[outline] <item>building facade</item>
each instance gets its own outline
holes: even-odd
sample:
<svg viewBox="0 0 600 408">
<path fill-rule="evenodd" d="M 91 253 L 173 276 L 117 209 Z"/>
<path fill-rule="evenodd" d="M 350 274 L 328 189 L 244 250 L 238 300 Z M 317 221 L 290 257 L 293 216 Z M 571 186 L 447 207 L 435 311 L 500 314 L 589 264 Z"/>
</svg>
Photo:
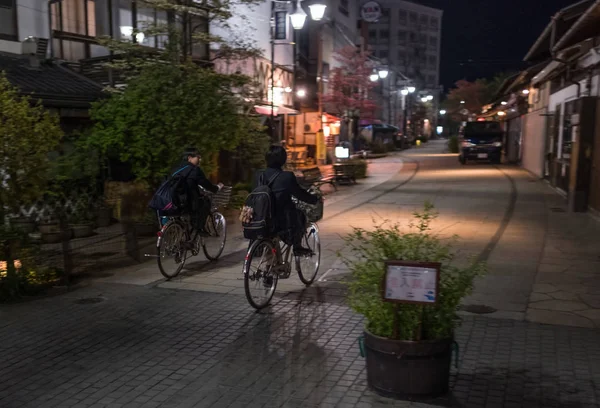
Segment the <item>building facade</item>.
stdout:
<svg viewBox="0 0 600 408">
<path fill-rule="evenodd" d="M 393 125 L 398 125 L 403 120 L 401 107 L 404 101 L 399 101 L 398 92 L 399 87 L 397 81 L 403 76 L 409 78 L 417 89 L 420 96 L 433 95 L 435 100 L 428 102 L 430 121 L 435 127 L 440 94 L 440 66 L 441 34 L 443 11 L 407 1 L 382 0 L 378 2 L 381 8 L 381 17 L 376 23 L 369 23 L 366 28 L 369 47 L 375 57 L 383 63 L 387 64 L 391 72 L 390 79 L 382 82 L 380 88 L 380 101 L 381 108 L 380 117 L 385 121 Z M 417 104 L 421 98 L 417 97 Z"/>
</svg>

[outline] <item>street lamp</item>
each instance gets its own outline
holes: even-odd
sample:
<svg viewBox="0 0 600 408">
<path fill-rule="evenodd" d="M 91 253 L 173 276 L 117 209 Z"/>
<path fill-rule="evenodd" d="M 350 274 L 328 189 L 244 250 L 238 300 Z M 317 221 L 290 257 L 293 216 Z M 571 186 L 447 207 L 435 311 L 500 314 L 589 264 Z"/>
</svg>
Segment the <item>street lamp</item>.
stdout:
<svg viewBox="0 0 600 408">
<path fill-rule="evenodd" d="M 296 93 L 297 97 L 302 98 L 304 98 L 306 95 L 306 91 L 303 89 L 299 89 Z"/>
<path fill-rule="evenodd" d="M 316 3 L 316 4 L 309 5 L 310 12 L 311 14 L 311 18 L 315 21 L 319 21 L 323 19 L 327 5 L 323 4 Z"/>
<path fill-rule="evenodd" d="M 431 95 L 429 95 L 425 98 L 429 101 L 433 100 L 433 96 Z"/>
<path fill-rule="evenodd" d="M 407 89 L 409 93 L 414 93 L 416 90 L 416 88 L 412 86 L 409 86 Z"/>
<path fill-rule="evenodd" d="M 462 100 L 461 99 L 460 104 L 465 104 L 465 102 L 466 101 Z"/>
<path fill-rule="evenodd" d="M 271 106 L 270 117 L 271 121 L 270 125 L 271 129 L 271 138 L 274 139 L 275 135 L 275 108 L 274 104 L 275 96 L 275 81 L 274 83 L 275 74 L 275 3 L 285 3 L 288 1 L 280 0 L 271 0 L 271 17 L 270 21 L 271 25 L 270 30 L 271 57 L 270 76 L 271 83 L 270 84 Z M 299 30 L 303 28 L 306 18 L 306 14 L 303 10 L 300 3 L 301 0 L 298 0 L 296 4 L 296 11 L 289 16 L 294 30 Z M 295 86 L 295 71 L 296 67 L 294 65 L 294 88 Z M 286 87 L 286 92 L 291 92 L 292 89 L 288 90 Z M 295 46 L 295 43 L 287 43 L 292 44 Z"/>
<path fill-rule="evenodd" d="M 409 90 L 405 88 L 406 89 L 403 89 L 400 91 L 403 96 L 407 96 L 409 94 Z"/>
<path fill-rule="evenodd" d="M 446 114 L 446 110 L 440 110 L 440 115 L 445 115 Z"/>
<path fill-rule="evenodd" d="M 294 13 L 290 14 L 290 18 L 292 26 L 295 30 L 299 30 L 303 28 L 307 17 L 306 13 L 302 8 L 299 0 L 296 5 L 296 10 Z"/>
<path fill-rule="evenodd" d="M 379 80 L 379 75 L 376 70 L 373 70 L 372 74 L 370 76 L 370 80 L 373 82 L 375 82 Z"/>
<path fill-rule="evenodd" d="M 380 68 L 378 72 L 378 74 L 379 78 L 384 79 L 388 77 L 389 71 L 385 68 Z"/>
</svg>

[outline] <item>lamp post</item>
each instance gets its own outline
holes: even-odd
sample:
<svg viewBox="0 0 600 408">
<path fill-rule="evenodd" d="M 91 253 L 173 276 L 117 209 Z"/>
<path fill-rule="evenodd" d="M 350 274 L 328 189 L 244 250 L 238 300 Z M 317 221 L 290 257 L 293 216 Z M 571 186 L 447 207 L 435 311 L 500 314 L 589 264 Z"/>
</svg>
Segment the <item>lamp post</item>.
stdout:
<svg viewBox="0 0 600 408">
<path fill-rule="evenodd" d="M 400 91 L 402 92 L 400 93 L 404 96 L 404 100 L 403 123 L 403 136 L 406 137 L 407 135 L 408 111 L 408 106 L 410 98 L 410 94 L 414 93 L 417 89 L 413 86 L 409 86 Z"/>
<path fill-rule="evenodd" d="M 319 130 L 317 136 L 317 162 L 322 165 L 324 161 L 321 157 L 325 148 L 323 118 L 323 99 L 322 101 L 323 87 L 322 69 L 323 63 L 323 24 L 318 24 L 318 55 L 317 60 L 318 102 Z M 308 6 L 309 8 L 312 20 L 318 22 L 323 20 L 327 5 L 317 2 Z"/>
<path fill-rule="evenodd" d="M 290 1 L 282 0 L 272 0 L 271 3 L 270 35 L 271 55 L 271 68 L 270 72 L 271 82 L 270 87 L 271 101 L 270 105 L 271 131 L 271 140 L 274 141 L 275 137 L 275 115 L 274 108 L 275 82 L 274 78 L 275 68 L 275 45 L 276 35 L 275 31 L 276 27 L 275 20 L 275 4 L 280 3 L 288 4 Z M 301 6 L 300 0 L 298 0 L 296 4 L 296 10 L 290 15 L 290 19 L 292 26 L 295 31 L 302 29 L 304 26 L 307 15 L 303 10 Z M 296 83 L 296 63 L 294 60 L 294 66 L 293 91 L 295 91 Z M 291 43 L 285 43 L 287 46 Z M 295 45 L 295 41 L 291 45 Z"/>
</svg>

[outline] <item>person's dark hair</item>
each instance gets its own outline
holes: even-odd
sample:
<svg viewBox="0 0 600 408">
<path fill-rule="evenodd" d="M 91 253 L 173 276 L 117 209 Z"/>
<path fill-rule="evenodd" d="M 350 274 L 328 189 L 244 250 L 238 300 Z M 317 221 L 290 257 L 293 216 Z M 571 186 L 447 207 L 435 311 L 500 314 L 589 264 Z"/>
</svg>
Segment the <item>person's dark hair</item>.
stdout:
<svg viewBox="0 0 600 408">
<path fill-rule="evenodd" d="M 286 150 L 282 146 L 276 145 L 272 145 L 267 152 L 265 156 L 267 167 L 272 168 L 282 168 L 285 164 L 287 160 L 287 154 Z"/>
<path fill-rule="evenodd" d="M 186 148 L 183 154 L 183 160 L 186 161 L 191 157 L 195 157 L 200 156 L 200 154 L 198 150 L 192 147 L 188 147 L 190 148 Z"/>
</svg>

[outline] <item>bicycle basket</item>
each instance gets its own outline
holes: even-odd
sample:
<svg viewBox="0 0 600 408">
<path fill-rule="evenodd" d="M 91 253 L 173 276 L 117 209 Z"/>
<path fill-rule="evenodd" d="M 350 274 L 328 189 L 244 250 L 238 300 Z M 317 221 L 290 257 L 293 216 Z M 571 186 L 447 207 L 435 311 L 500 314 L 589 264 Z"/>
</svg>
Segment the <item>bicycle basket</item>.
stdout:
<svg viewBox="0 0 600 408">
<path fill-rule="evenodd" d="M 304 202 L 298 200 L 294 197 L 291 198 L 295 204 L 297 208 L 304 212 L 309 222 L 316 222 L 320 221 L 323 217 L 324 209 L 323 195 L 318 189 L 316 190 L 310 191 L 310 193 L 318 196 L 319 200 L 315 205 L 308 204 Z"/>
</svg>

